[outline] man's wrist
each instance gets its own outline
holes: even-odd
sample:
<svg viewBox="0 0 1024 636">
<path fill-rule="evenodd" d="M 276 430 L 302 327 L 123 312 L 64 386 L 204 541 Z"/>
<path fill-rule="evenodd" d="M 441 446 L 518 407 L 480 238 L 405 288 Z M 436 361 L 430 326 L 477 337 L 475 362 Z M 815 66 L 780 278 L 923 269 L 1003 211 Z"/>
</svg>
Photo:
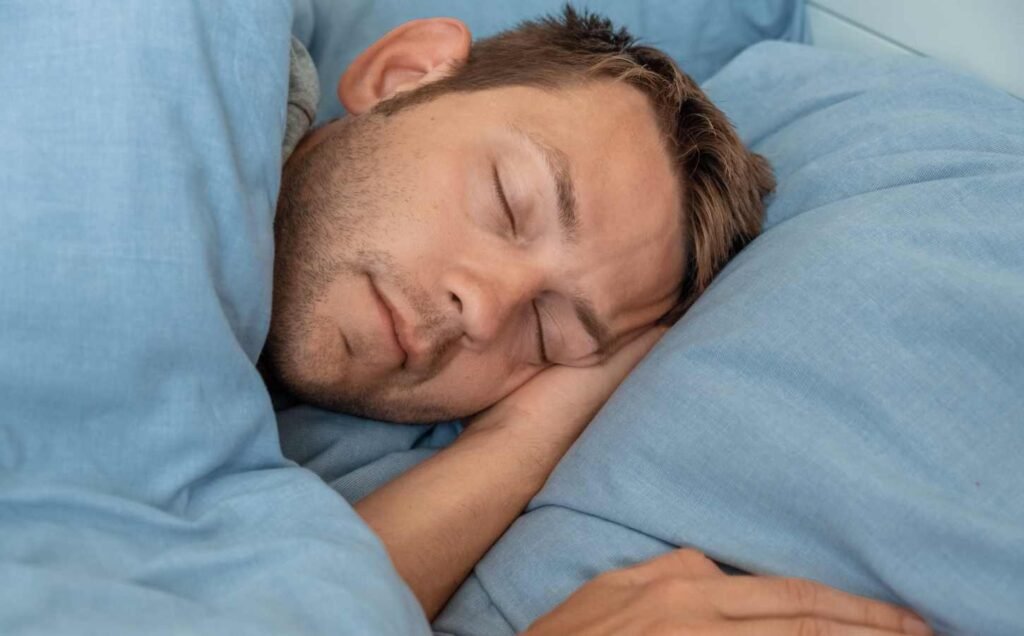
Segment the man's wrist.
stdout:
<svg viewBox="0 0 1024 636">
<path fill-rule="evenodd" d="M 526 414 L 507 411 L 499 413 L 490 413 L 474 420 L 465 430 L 455 444 L 461 443 L 471 452 L 483 452 L 514 460 L 522 475 L 522 481 L 514 485 L 530 490 L 530 496 L 539 491 L 557 464 L 578 436 L 579 431 L 537 422 Z"/>
</svg>

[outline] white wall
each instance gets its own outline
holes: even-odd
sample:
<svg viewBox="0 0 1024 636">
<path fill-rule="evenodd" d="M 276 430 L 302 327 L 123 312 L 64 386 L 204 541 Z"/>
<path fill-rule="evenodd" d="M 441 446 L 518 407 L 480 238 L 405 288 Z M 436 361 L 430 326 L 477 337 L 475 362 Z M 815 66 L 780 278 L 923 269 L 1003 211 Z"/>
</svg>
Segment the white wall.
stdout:
<svg viewBox="0 0 1024 636">
<path fill-rule="evenodd" d="M 929 56 L 981 77 L 1024 99 L 1024 0 L 807 0 L 807 14 L 814 43 L 825 48 L 863 51 L 878 54 L 916 54 Z"/>
</svg>

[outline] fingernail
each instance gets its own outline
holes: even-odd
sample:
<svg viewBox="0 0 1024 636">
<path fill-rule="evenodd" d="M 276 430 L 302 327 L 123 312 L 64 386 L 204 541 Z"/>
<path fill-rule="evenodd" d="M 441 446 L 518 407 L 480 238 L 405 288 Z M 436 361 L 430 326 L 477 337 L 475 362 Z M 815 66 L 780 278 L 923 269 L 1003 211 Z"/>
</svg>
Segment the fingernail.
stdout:
<svg viewBox="0 0 1024 636">
<path fill-rule="evenodd" d="M 903 631 L 914 636 L 932 636 L 932 631 L 925 622 L 918 618 L 910 616 L 904 616 L 902 623 Z"/>
</svg>

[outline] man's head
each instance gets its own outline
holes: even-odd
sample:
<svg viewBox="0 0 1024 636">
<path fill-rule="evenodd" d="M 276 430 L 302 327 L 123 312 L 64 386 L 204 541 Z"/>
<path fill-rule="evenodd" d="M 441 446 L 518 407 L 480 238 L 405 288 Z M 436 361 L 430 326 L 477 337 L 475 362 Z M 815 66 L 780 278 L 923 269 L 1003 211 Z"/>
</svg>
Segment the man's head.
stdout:
<svg viewBox="0 0 1024 636">
<path fill-rule="evenodd" d="M 280 381 L 299 398 L 328 408 L 394 421 L 429 421 L 464 416 L 490 406 L 550 364 L 593 365 L 654 324 L 677 320 L 729 259 L 761 230 L 762 197 L 775 185 L 766 161 L 745 149 L 726 119 L 667 56 L 612 28 L 606 20 L 566 9 L 563 16 L 524 23 L 514 30 L 471 44 L 468 30 L 455 19 L 416 20 L 392 31 L 356 59 L 339 83 L 338 94 L 351 115 L 325 125 L 304 140 L 285 167 L 275 228 L 277 244 L 273 313 L 265 358 Z"/>
</svg>

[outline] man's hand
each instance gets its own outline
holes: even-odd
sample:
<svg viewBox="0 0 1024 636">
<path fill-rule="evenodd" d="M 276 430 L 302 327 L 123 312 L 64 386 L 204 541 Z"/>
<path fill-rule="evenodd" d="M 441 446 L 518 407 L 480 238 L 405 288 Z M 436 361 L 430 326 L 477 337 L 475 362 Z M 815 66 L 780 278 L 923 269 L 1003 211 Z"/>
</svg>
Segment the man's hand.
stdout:
<svg viewBox="0 0 1024 636">
<path fill-rule="evenodd" d="M 697 551 L 685 549 L 672 552 L 637 566 L 602 574 L 585 585 L 554 610 L 534 623 L 523 636 L 611 636 L 640 635 L 649 636 L 687 634 L 734 636 L 879 636 L 900 634 L 931 635 L 932 631 L 911 612 L 887 604 L 847 594 L 808 580 L 749 576 L 726 576 L 712 562 Z"/>
<path fill-rule="evenodd" d="M 659 326 L 651 328 L 626 344 L 599 365 L 584 367 L 553 366 L 543 371 L 498 403 L 469 421 L 469 431 L 504 427 L 509 434 L 532 444 L 539 456 L 540 465 L 546 470 L 543 479 L 630 372 L 666 332 L 668 328 Z"/>
</svg>

